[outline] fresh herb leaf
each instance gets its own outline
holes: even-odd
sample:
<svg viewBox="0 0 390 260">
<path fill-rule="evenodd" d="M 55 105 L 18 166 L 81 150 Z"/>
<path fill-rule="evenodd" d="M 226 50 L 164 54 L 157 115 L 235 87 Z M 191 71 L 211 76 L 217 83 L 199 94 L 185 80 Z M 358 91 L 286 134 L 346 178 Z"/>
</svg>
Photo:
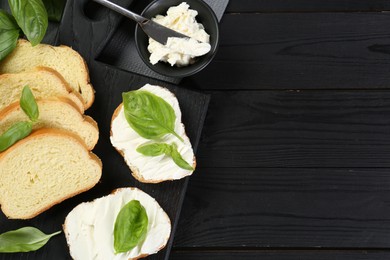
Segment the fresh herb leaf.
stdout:
<svg viewBox="0 0 390 260">
<path fill-rule="evenodd" d="M 180 153 L 178 152 L 177 145 L 174 143 L 170 145 L 165 143 L 152 143 L 154 144 L 150 144 L 142 145 L 137 147 L 136 151 L 146 156 L 158 156 L 164 154 L 171 157 L 175 163 L 177 165 L 181 168 L 188 170 L 194 170 L 192 166 L 187 163 L 182 157 Z"/>
<path fill-rule="evenodd" d="M 181 168 L 192 171 L 193 169 L 193 167 L 186 162 L 182 157 L 180 153 L 178 152 L 176 144 L 172 144 L 171 146 L 170 144 L 170 155 L 175 163 Z"/>
<path fill-rule="evenodd" d="M 37 121 L 37 120 L 39 116 L 39 112 L 37 104 L 33 94 L 28 86 L 25 86 L 23 89 L 20 101 L 20 105 L 22 109 L 30 119 L 30 120 L 34 122 Z"/>
<path fill-rule="evenodd" d="M 60 22 L 61 20 L 62 15 L 66 2 L 66 0 L 43 0 L 43 2 L 46 8 L 48 16 L 49 21 Z"/>
<path fill-rule="evenodd" d="M 17 230 L 10 231 L 0 235 L 0 252 L 5 253 L 22 252 L 26 252 L 33 251 L 37 250 L 46 244 L 50 238 L 62 232 L 60 231 L 50 234 L 46 234 L 37 229 L 33 227 L 24 227 Z"/>
<path fill-rule="evenodd" d="M 158 156 L 167 153 L 170 149 L 168 144 L 162 143 L 154 143 L 152 144 L 142 145 L 138 147 L 137 147 L 136 151 L 146 156 Z"/>
<path fill-rule="evenodd" d="M 19 29 L 19 27 L 16 22 L 16 21 L 13 16 L 12 16 L 5 11 L 4 10 L 0 10 L 0 30 L 12 30 Z"/>
<path fill-rule="evenodd" d="M 134 91 L 130 91 L 122 94 L 125 114 L 126 119 L 130 126 L 141 136 L 148 139 L 157 139 L 167 134 L 172 134 L 183 142 L 183 140 L 174 130 L 176 116 L 172 107 L 163 99 L 147 91 L 139 90 Z"/>
<path fill-rule="evenodd" d="M 132 200 L 123 207 L 118 214 L 115 222 L 114 229 L 114 245 L 115 253 L 121 253 L 126 252 L 130 250 L 136 246 L 146 238 L 147 229 L 148 225 L 148 217 L 145 209 L 138 200 Z"/>
<path fill-rule="evenodd" d="M 16 123 L 0 136 L 0 152 L 2 152 L 9 148 L 11 146 L 18 141 L 24 138 L 30 134 L 32 130 L 32 123 L 30 122 L 19 122 L 17 123 Z"/>
<path fill-rule="evenodd" d="M 19 37 L 19 30 L 8 30 L 4 31 L 0 31 L 0 60 L 2 60 L 3 59 L 15 49 L 17 45 L 17 41 Z"/>
<path fill-rule="evenodd" d="M 3 10 L 0 10 L 0 60 L 4 59 L 7 55 L 11 53 L 16 47 L 18 38 L 19 38 L 20 30 L 14 18 Z"/>
<path fill-rule="evenodd" d="M 8 0 L 10 7 L 12 13 L 15 18 L 17 23 L 33 46 L 39 44 L 42 40 L 46 32 L 48 25 L 48 16 L 44 5 L 42 0 Z"/>
</svg>

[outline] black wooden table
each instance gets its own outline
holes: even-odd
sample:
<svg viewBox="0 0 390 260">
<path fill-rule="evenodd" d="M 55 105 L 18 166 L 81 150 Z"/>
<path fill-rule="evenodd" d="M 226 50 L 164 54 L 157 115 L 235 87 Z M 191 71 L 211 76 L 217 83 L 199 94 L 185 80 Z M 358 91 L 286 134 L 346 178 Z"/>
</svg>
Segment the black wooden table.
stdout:
<svg viewBox="0 0 390 260">
<path fill-rule="evenodd" d="M 213 63 L 201 73 L 182 82 L 182 85 L 211 94 L 211 100 L 198 152 L 198 169 L 190 180 L 171 255 L 172 260 L 211 259 L 215 260 L 236 259 L 294 260 L 299 259 L 331 260 L 336 259 L 390 259 L 390 12 L 390 1 L 374 0 L 273 0 L 265 1 L 231 0 L 221 23 L 221 46 Z"/>
<path fill-rule="evenodd" d="M 343 260 L 390 259 L 390 12 L 390 0 L 231 0 L 220 25 L 221 43 L 216 59 L 201 73 L 183 80 L 178 86 L 210 95 L 211 99 L 197 154 L 198 169 L 190 178 L 170 256 L 171 260 L 227 260 L 232 259 L 297 260 L 308 259 L 329 260 L 338 259 Z M 56 24 L 48 37 L 56 38 Z M 23 255 L 24 259 L 34 259 L 34 255 Z"/>
</svg>

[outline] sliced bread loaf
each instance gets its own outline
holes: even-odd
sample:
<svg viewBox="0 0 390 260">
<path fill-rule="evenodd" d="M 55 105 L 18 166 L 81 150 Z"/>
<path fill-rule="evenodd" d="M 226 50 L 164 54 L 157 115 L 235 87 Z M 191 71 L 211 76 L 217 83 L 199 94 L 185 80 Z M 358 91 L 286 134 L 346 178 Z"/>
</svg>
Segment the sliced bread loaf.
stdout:
<svg viewBox="0 0 390 260">
<path fill-rule="evenodd" d="M 17 219 L 28 219 L 33 217 L 68 198 L 92 188 L 100 180 L 102 169 L 102 165 L 100 159 L 86 148 L 81 140 L 76 136 L 66 131 L 51 129 L 41 129 L 34 132 L 26 138 L 16 143 L 0 155 L 0 199 L 1 209 L 8 218 Z"/>
<path fill-rule="evenodd" d="M 0 75 L 0 111 L 12 103 L 19 100 L 23 89 L 27 84 L 36 98 L 44 98 L 56 96 L 61 96 L 71 99 L 77 106 L 78 110 L 82 113 L 84 112 L 84 106 L 80 95 L 71 91 L 73 91 L 59 73 L 52 69 L 45 67 L 38 67 L 26 72 L 16 73 L 12 73 Z"/>
<path fill-rule="evenodd" d="M 142 258 L 157 252 L 165 247 L 170 236 L 171 230 L 171 223 L 169 217 L 154 198 L 142 191 L 136 188 L 121 188 L 114 191 L 111 195 L 96 199 L 92 202 L 82 203 L 75 207 L 67 216 L 63 226 L 65 235 L 67 240 L 71 255 L 74 260 L 95 259 L 104 259 L 129 260 Z M 148 225 L 145 239 L 128 252 L 115 254 L 114 245 L 114 225 L 118 214 L 125 205 L 132 200 L 137 200 L 145 209 L 148 220 Z"/>
<path fill-rule="evenodd" d="M 49 99 L 37 99 L 37 102 L 39 110 L 39 120 L 33 124 L 33 129 L 48 128 L 55 128 L 67 130 L 79 136 L 85 143 L 89 150 L 93 149 L 97 142 L 99 137 L 99 132 L 97 124 L 91 117 L 82 115 L 71 101 L 65 98 L 53 98 Z M 25 121 L 29 120 L 28 116 L 24 113 L 19 104 L 19 102 L 16 102 L 0 111 L 0 135 L 17 122 Z"/>
<path fill-rule="evenodd" d="M 89 108 L 92 104 L 94 100 L 94 91 L 90 83 L 88 69 L 84 60 L 77 52 L 66 46 L 62 46 L 56 47 L 44 44 L 40 44 L 34 47 L 27 40 L 19 39 L 16 49 L 0 63 L 0 74 L 7 73 L 16 73 L 28 71 L 38 66 L 42 66 L 49 67 L 59 72 L 75 92 L 79 93 L 83 98 L 85 109 Z"/>
<path fill-rule="evenodd" d="M 174 131 L 182 138 L 182 142 L 172 134 L 167 134 L 158 140 L 150 140 L 142 137 L 131 127 L 126 119 L 123 104 L 120 104 L 114 112 L 112 117 L 111 128 L 111 134 L 110 139 L 112 144 L 116 149 L 124 158 L 130 169 L 134 177 L 141 182 L 148 183 L 157 183 L 170 180 L 175 180 L 183 178 L 192 174 L 196 166 L 196 161 L 190 140 L 186 134 L 184 124 L 182 123 L 181 112 L 177 98 L 168 89 L 147 84 L 139 90 L 149 92 L 163 99 L 173 108 L 176 119 L 174 125 Z M 194 169 L 192 170 L 187 170 L 180 167 L 168 156 L 164 154 L 152 157 L 144 155 L 136 151 L 138 146 L 152 143 L 160 143 L 173 144 L 177 145 L 177 150 L 185 161 Z"/>
</svg>

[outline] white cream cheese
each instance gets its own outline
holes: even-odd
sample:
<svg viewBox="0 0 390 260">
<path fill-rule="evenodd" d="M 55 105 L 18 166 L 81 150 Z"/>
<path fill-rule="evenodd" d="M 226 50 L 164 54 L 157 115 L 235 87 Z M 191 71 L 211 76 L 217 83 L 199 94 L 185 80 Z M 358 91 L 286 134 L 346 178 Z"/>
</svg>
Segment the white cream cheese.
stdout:
<svg viewBox="0 0 390 260">
<path fill-rule="evenodd" d="M 169 62 L 171 65 L 184 66 L 188 65 L 194 62 L 194 58 L 204 55 L 210 51 L 211 47 L 209 43 L 210 41 L 210 37 L 206 32 L 202 24 L 198 23 L 195 18 L 199 13 L 195 10 L 189 9 L 189 5 L 184 2 L 179 5 L 169 8 L 166 16 L 159 15 L 152 19 L 153 21 L 191 37 L 190 39 L 177 38 L 173 37 L 168 39 L 167 44 L 163 45 L 150 38 L 149 39 L 149 43 L 148 50 L 151 54 L 150 59 L 151 64 L 155 64 L 159 61 Z"/>
<path fill-rule="evenodd" d="M 153 157 L 143 155 L 135 151 L 137 147 L 144 144 L 157 142 L 155 141 L 146 139 L 142 137 L 131 128 L 125 117 L 123 105 L 119 111 L 118 115 L 113 120 L 111 126 L 112 137 L 110 137 L 112 145 L 122 153 L 127 164 L 138 172 L 137 175 L 141 176 L 146 182 L 158 182 L 168 180 L 176 180 L 192 174 L 193 171 L 183 169 L 175 164 L 171 157 L 164 155 Z M 195 166 L 195 161 L 192 146 L 189 139 L 185 133 L 185 128 L 181 121 L 182 116 L 177 98 L 171 92 L 164 88 L 147 84 L 140 90 L 148 91 L 164 99 L 167 103 L 171 105 L 175 113 L 176 118 L 174 131 L 185 141 L 183 142 L 173 135 L 169 134 L 165 135 L 159 142 L 163 142 L 169 144 L 175 143 L 179 152 L 184 160 L 190 165 Z"/>
<path fill-rule="evenodd" d="M 170 219 L 154 198 L 142 191 L 136 188 L 123 188 L 112 194 L 87 203 L 82 203 L 74 208 L 68 215 L 65 220 L 64 229 L 72 258 L 76 260 L 106 260 L 108 259 L 113 260 L 132 259 L 144 255 L 154 254 L 165 246 L 169 238 L 171 231 L 171 226 Z M 115 254 L 114 245 L 114 237 L 113 233 L 115 221 L 118 214 L 122 207 L 132 200 L 138 200 L 145 209 L 148 217 L 148 229 L 146 237 L 144 241 L 128 252 Z"/>
</svg>

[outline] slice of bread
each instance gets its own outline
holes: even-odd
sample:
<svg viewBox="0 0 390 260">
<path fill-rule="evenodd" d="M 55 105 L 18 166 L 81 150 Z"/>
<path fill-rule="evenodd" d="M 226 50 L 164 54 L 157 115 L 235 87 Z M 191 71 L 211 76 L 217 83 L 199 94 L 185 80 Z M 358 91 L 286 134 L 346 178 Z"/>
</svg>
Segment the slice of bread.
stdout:
<svg viewBox="0 0 390 260">
<path fill-rule="evenodd" d="M 27 219 L 32 218 L 44 211 L 66 199 L 88 190 L 94 186 L 100 179 L 102 171 L 102 164 L 99 158 L 88 150 L 83 143 L 77 136 L 65 131 L 53 129 L 40 129 L 15 144 L 5 151 L 0 154 L 0 199 L 1 209 L 8 218 L 15 219 Z"/>
<path fill-rule="evenodd" d="M 142 191 L 136 188 L 119 188 L 109 195 L 101 198 L 96 199 L 92 202 L 82 203 L 77 206 L 67 215 L 63 227 L 64 231 L 72 258 L 76 260 L 93 259 L 103 259 L 130 260 L 142 258 L 155 253 L 164 248 L 166 245 L 171 233 L 171 223 L 169 217 L 154 198 Z M 135 247 L 128 252 L 115 254 L 114 247 L 114 227 L 117 216 L 119 212 L 126 204 L 133 200 L 138 200 L 145 209 L 148 217 L 148 226 L 145 240 L 141 242 Z"/>
<path fill-rule="evenodd" d="M 195 170 L 196 164 L 196 160 L 191 143 L 185 132 L 184 125 L 181 120 L 181 112 L 177 98 L 167 89 L 157 86 L 147 84 L 139 90 L 142 90 L 150 92 L 162 98 L 173 107 L 176 117 L 174 130 L 183 140 L 183 142 L 173 135 L 169 134 L 158 140 L 149 140 L 142 137 L 136 132 L 132 128 L 126 120 L 124 112 L 123 104 L 120 104 L 114 112 L 112 117 L 111 128 L 111 134 L 110 139 L 112 144 L 120 154 L 124 157 L 125 161 L 129 167 L 134 178 L 143 183 L 157 183 L 170 180 L 176 180 L 191 175 L 194 171 L 183 169 L 175 164 L 171 157 L 164 155 L 153 157 L 142 155 L 135 150 L 138 146 L 150 143 L 160 142 L 170 144 L 174 143 L 178 146 L 178 151 L 186 162 Z"/>
<path fill-rule="evenodd" d="M 19 39 L 15 50 L 4 59 L 0 64 L 0 74 L 9 73 L 16 73 L 28 71 L 38 66 L 42 66 L 49 67 L 59 72 L 69 84 L 73 90 L 81 95 L 83 99 L 85 109 L 89 108 L 92 104 L 94 100 L 94 91 L 90 83 L 88 69 L 84 60 L 77 52 L 66 46 L 62 46 L 56 47 L 44 44 L 40 44 L 34 47 L 27 40 Z"/>
<path fill-rule="evenodd" d="M 39 110 L 39 116 L 38 121 L 33 124 L 33 129 L 48 128 L 56 128 L 69 131 L 79 136 L 85 143 L 89 150 L 93 149 L 97 142 L 99 137 L 99 132 L 97 124 L 91 117 L 82 115 L 71 101 L 65 98 L 52 98 L 50 99 L 37 99 L 37 102 Z M 29 120 L 28 116 L 24 113 L 19 104 L 19 102 L 16 102 L 0 111 L 0 135 L 3 133 L 13 125 L 18 122 Z"/>
<path fill-rule="evenodd" d="M 19 101 L 23 89 L 27 84 L 36 98 L 44 98 L 56 96 L 61 96 L 66 97 L 73 101 L 77 106 L 78 110 L 82 113 L 84 112 L 84 105 L 78 93 L 74 93 L 73 91 L 59 73 L 52 69 L 45 67 L 37 67 L 28 72 L 14 73 L 0 75 L 0 111 L 15 101 Z"/>
</svg>

